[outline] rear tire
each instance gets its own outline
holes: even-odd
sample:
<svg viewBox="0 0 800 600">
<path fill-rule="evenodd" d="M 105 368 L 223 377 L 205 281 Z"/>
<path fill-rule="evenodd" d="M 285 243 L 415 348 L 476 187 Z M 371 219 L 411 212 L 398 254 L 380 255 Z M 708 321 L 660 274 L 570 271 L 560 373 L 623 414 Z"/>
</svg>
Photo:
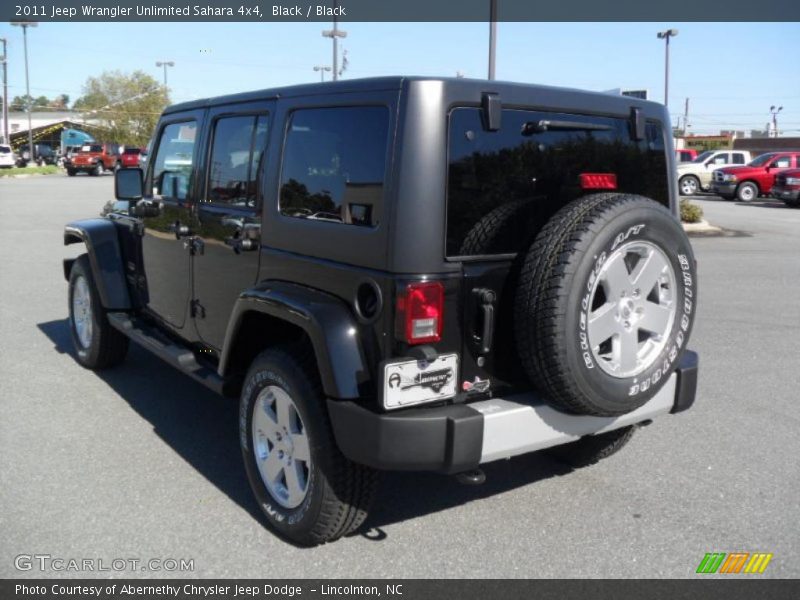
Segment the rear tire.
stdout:
<svg viewBox="0 0 800 600">
<path fill-rule="evenodd" d="M 271 529 L 295 543 L 309 547 L 331 541 L 354 531 L 363 523 L 377 487 L 377 472 L 367 467 L 353 463 L 343 456 L 335 443 L 312 351 L 307 348 L 291 350 L 283 348 L 265 350 L 254 360 L 245 379 L 240 402 L 239 436 L 247 475 L 252 489 Z"/>
<path fill-rule="evenodd" d="M 792 208 L 796 208 L 800 207 L 800 199 L 797 200 L 785 199 L 784 202 L 787 206 L 788 207 Z"/>
<path fill-rule="evenodd" d="M 699 179 L 693 175 L 684 175 L 679 181 L 679 185 L 680 193 L 685 196 L 689 196 L 697 194 L 701 190 Z"/>
<path fill-rule="evenodd" d="M 554 447 L 544 451 L 550 456 L 574 468 L 580 468 L 592 465 L 620 451 L 632 439 L 637 426 L 630 426 L 597 435 L 586 436 L 574 442 Z"/>
<path fill-rule="evenodd" d="M 664 206 L 641 196 L 611 193 L 586 196 L 566 205 L 547 222 L 524 257 L 516 293 L 514 320 L 518 353 L 522 364 L 531 381 L 555 407 L 571 413 L 612 416 L 634 411 L 657 393 L 678 364 L 692 329 L 697 294 L 695 264 L 690 242 L 676 218 Z"/>
<path fill-rule="evenodd" d="M 128 338 L 110 325 L 100 301 L 90 264 L 88 255 L 84 254 L 76 259 L 70 272 L 69 285 L 69 315 L 70 331 L 78 362 L 83 366 L 90 369 L 102 369 L 112 367 L 122 362 L 127 354 L 129 343 Z"/>
<path fill-rule="evenodd" d="M 737 188 L 736 193 L 736 197 L 739 201 L 748 202 L 758 199 L 759 193 L 758 187 L 753 182 L 742 182 Z"/>
</svg>

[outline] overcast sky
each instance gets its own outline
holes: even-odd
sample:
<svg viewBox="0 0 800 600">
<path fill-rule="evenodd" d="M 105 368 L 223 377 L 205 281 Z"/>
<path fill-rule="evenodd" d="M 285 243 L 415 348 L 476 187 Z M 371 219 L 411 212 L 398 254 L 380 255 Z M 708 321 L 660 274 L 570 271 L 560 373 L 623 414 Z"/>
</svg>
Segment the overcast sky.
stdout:
<svg viewBox="0 0 800 600">
<path fill-rule="evenodd" d="M 600 91 L 620 87 L 649 89 L 650 98 L 663 103 L 664 41 L 656 38 L 657 31 L 676 27 L 680 34 L 671 41 L 670 108 L 674 118 L 683 113 L 685 98 L 690 98 L 689 121 L 695 133 L 715 133 L 720 129 L 763 128 L 769 119 L 769 105 L 783 105 L 778 127 L 789 135 L 800 135 L 800 23 L 500 23 L 498 27 L 497 79 L 581 88 Z M 51 97 L 66 92 L 73 101 L 79 96 L 86 78 L 106 70 L 143 70 L 160 79 L 163 73 L 155 65 L 156 60 L 173 60 L 177 65 L 169 71 L 169 83 L 174 101 L 318 80 L 312 66 L 331 64 L 331 41 L 319 34 L 326 24 L 306 23 L 227 24 L 223 23 L 44 23 L 29 32 L 31 94 Z M 343 23 L 348 36 L 341 44 L 350 60 L 346 78 L 392 75 L 454 76 L 458 70 L 468 77 L 483 78 L 487 73 L 488 23 Z M 25 94 L 22 30 L 2 23 L 0 35 L 9 39 L 9 97 Z"/>
</svg>

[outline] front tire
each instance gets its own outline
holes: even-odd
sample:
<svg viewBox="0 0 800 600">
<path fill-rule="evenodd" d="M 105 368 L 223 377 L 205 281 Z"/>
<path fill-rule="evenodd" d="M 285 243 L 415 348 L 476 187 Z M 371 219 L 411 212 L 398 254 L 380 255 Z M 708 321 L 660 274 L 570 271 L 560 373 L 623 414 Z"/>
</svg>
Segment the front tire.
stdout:
<svg viewBox="0 0 800 600">
<path fill-rule="evenodd" d="M 255 359 L 246 377 L 240 400 L 239 438 L 248 479 L 255 496 L 271 528 L 294 543 L 311 546 L 331 541 L 356 530 L 365 519 L 377 486 L 377 473 L 370 468 L 353 463 L 342 455 L 335 443 L 312 353 L 309 349 L 276 348 L 264 351 Z"/>
<path fill-rule="evenodd" d="M 73 177 L 76 175 L 77 171 L 74 169 L 68 168 L 67 171 L 68 176 Z"/>
<path fill-rule="evenodd" d="M 127 354 L 129 342 L 128 338 L 110 325 L 100 301 L 87 254 L 83 254 L 75 260 L 70 272 L 69 287 L 69 315 L 70 331 L 78 362 L 83 366 L 90 369 L 100 369 L 112 367 L 122 362 Z"/>
<path fill-rule="evenodd" d="M 753 182 L 742 182 L 737 188 L 736 193 L 736 197 L 739 201 L 748 202 L 758 199 L 759 193 L 758 187 Z"/>
<path fill-rule="evenodd" d="M 100 176 L 104 173 L 105 169 L 103 163 L 99 160 L 95 165 L 93 169 L 91 174 L 95 176 Z"/>
<path fill-rule="evenodd" d="M 524 257 L 515 299 L 516 343 L 522 365 L 532 382 L 555 407 L 572 413 L 611 416 L 633 411 L 655 395 L 676 368 L 689 337 L 694 319 L 697 290 L 695 263 L 690 242 L 677 220 L 665 207 L 649 199 L 634 195 L 606 193 L 583 197 L 565 206 L 548 221 Z"/>
</svg>

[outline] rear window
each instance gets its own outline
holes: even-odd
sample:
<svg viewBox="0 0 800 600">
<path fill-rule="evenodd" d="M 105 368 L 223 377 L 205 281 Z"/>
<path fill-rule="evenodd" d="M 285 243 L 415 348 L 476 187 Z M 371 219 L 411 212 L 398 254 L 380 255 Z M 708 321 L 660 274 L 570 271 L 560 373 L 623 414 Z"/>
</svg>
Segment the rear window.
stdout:
<svg viewBox="0 0 800 600">
<path fill-rule="evenodd" d="M 592 192 L 580 188 L 581 173 L 615 173 L 619 192 L 640 193 L 667 205 L 669 200 L 665 147 L 660 123 L 647 122 L 645 141 L 631 141 L 628 119 L 508 109 L 502 111 L 502 130 L 493 132 L 482 128 L 480 109 L 475 108 L 457 108 L 450 115 L 447 200 L 447 232 L 446 253 L 448 257 L 477 255 L 512 254 L 527 248 L 543 215 L 550 215 L 571 200 Z M 502 227 L 502 234 L 484 235 L 489 227 Z M 492 237 L 491 247 L 475 241 Z M 553 123 L 548 128 L 539 125 L 546 121 Z M 568 123 L 557 127 L 556 122 Z"/>
<path fill-rule="evenodd" d="M 129 155 L 139 155 L 142 151 L 138 148 L 127 148 L 124 150 L 124 154 Z"/>
<path fill-rule="evenodd" d="M 0 146 L 0 154 L 8 154 L 12 152 L 11 148 L 7 146 Z"/>
<path fill-rule="evenodd" d="M 297 218 L 360 226 L 374 226 L 378 224 L 383 199 L 390 111 L 386 107 L 369 106 L 365 107 L 341 107 L 297 110 L 292 115 L 285 143 L 280 192 L 280 212 L 284 215 Z"/>
</svg>

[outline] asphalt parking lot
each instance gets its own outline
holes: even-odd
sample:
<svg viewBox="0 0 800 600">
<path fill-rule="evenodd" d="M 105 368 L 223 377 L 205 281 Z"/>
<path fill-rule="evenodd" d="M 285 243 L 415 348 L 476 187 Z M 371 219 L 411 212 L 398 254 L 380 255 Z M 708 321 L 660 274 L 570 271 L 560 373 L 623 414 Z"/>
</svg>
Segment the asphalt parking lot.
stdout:
<svg viewBox="0 0 800 600">
<path fill-rule="evenodd" d="M 42 577 L 40 570 L 17 571 L 13 558 L 21 554 L 44 554 L 69 559 L 193 559 L 193 573 L 122 571 L 97 575 L 290 578 L 313 577 L 691 577 L 706 552 L 769 552 L 775 554 L 763 577 L 800 577 L 800 341 L 800 212 L 768 200 L 741 205 L 707 196 L 697 200 L 710 222 L 725 228 L 721 235 L 693 238 L 700 271 L 699 313 L 690 346 L 701 353 L 699 400 L 690 412 L 662 418 L 639 433 L 623 452 L 589 469 L 572 472 L 545 456 L 533 455 L 488 465 L 486 485 L 466 488 L 451 478 L 424 474 L 387 474 L 367 525 L 360 533 L 325 547 L 304 550 L 285 543 L 268 531 L 248 488 L 236 441 L 236 404 L 221 399 L 135 346 L 123 366 L 100 374 L 85 370 L 74 361 L 66 322 L 67 305 L 61 258 L 78 254 L 78 247 L 62 247 L 62 226 L 69 220 L 97 215 L 113 193 L 113 178 L 55 176 L 0 180 L 0 522 L 0 577 Z M 46 572 L 45 576 L 92 574 Z"/>
</svg>

